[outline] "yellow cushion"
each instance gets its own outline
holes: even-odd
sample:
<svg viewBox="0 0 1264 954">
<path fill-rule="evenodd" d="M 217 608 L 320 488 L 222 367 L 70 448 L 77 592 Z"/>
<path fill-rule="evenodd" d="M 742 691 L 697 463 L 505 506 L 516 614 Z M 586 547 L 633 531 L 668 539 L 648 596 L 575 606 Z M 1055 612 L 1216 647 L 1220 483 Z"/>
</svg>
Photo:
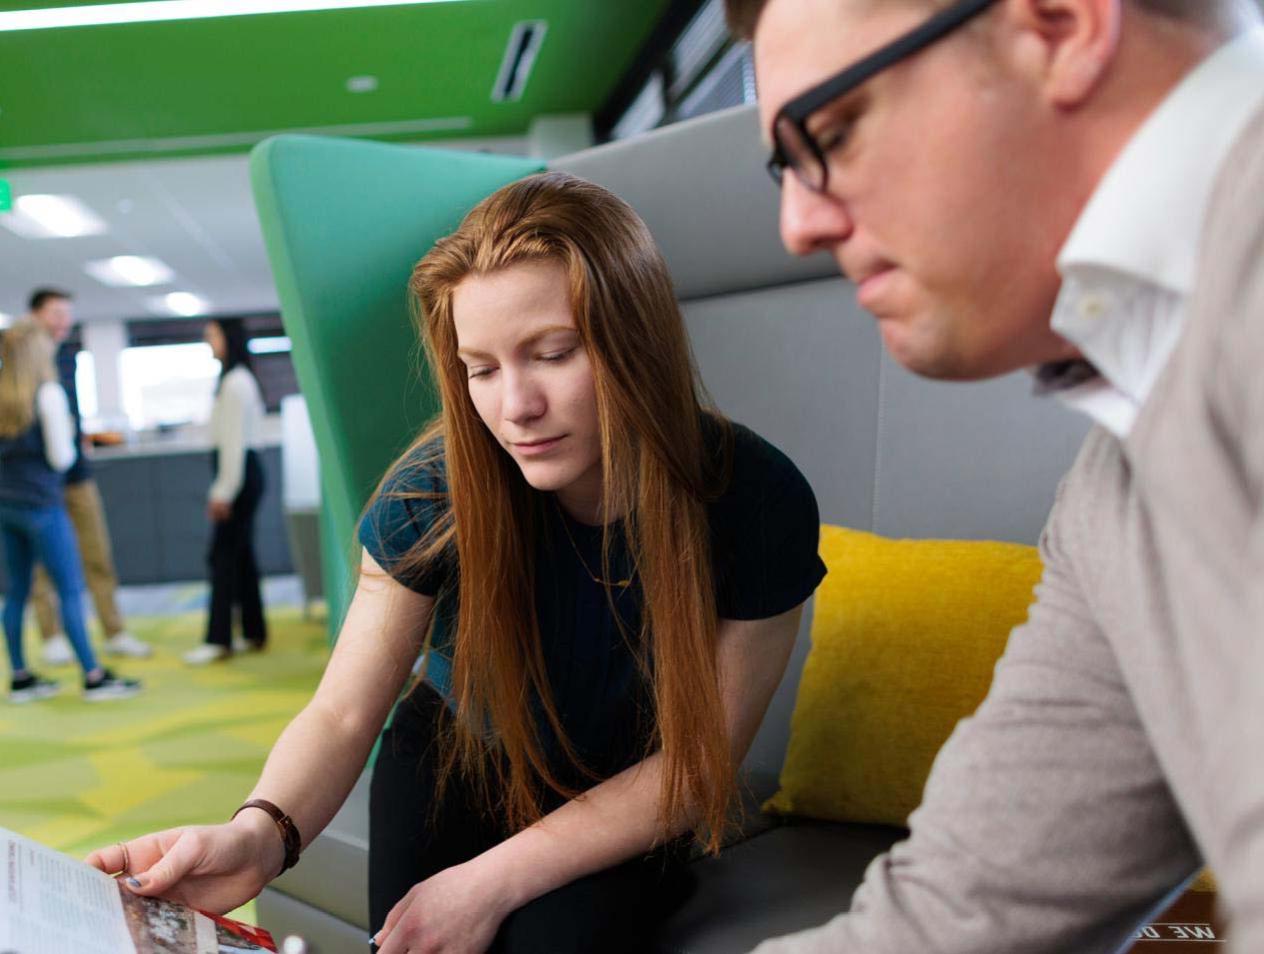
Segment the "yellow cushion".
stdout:
<svg viewBox="0 0 1264 954">
<path fill-rule="evenodd" d="M 943 540 L 896 540 L 827 525 L 822 528 L 821 555 L 830 572 L 816 594 L 811 651 L 806 662 L 792 720 L 790 739 L 777 793 L 765 806 L 766 811 L 832 820 L 902 825 L 919 802 L 934 757 L 957 723 L 983 700 L 1011 629 L 1025 620 L 1042 567 L 1035 548 L 1008 543 Z"/>
</svg>

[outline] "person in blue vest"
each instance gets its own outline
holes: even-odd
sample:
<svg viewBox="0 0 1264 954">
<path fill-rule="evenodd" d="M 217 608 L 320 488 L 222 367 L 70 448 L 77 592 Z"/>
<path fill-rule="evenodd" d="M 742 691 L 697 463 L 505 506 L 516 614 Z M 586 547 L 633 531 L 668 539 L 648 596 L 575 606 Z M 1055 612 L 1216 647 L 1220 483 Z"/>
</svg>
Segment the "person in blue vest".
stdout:
<svg viewBox="0 0 1264 954">
<path fill-rule="evenodd" d="M 10 701 L 21 703 L 56 695 L 60 686 L 27 668 L 22 643 L 22 623 L 36 561 L 46 567 L 59 596 L 64 629 L 84 674 L 83 697 L 90 702 L 134 696 L 141 688 L 139 681 L 121 678 L 99 664 L 90 645 L 84 621 L 82 599 L 84 583 L 75 534 L 64 501 L 64 474 L 77 457 L 73 423 L 66 395 L 57 379 L 53 364 L 54 343 L 40 326 L 24 321 L 6 332 L 0 350 L 0 533 L 10 580 L 2 617 L 11 668 Z"/>
<path fill-rule="evenodd" d="M 118 581 L 113 559 L 110 535 L 101 495 L 94 477 L 91 462 L 82 451 L 83 436 L 76 376 L 77 349 L 67 343 L 74 320 L 72 296 L 64 290 L 46 287 L 33 290 L 29 300 L 29 316 L 47 332 L 56 347 L 55 363 L 60 383 L 66 393 L 74 426 L 76 457 L 65 475 L 64 500 L 76 535 L 87 587 L 104 634 L 103 648 L 107 655 L 146 658 L 152 654 L 152 647 L 128 631 L 116 597 Z M 61 631 L 53 589 L 42 567 L 36 567 L 31 599 L 43 642 L 42 659 L 49 666 L 68 665 L 74 663 L 74 654 L 65 633 Z"/>
</svg>

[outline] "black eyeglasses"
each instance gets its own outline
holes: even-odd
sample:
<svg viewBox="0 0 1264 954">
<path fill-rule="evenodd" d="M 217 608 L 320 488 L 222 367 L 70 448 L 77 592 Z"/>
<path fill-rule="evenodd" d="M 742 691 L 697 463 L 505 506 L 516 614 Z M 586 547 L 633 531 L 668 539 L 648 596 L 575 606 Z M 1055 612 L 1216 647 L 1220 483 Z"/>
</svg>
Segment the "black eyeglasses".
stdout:
<svg viewBox="0 0 1264 954">
<path fill-rule="evenodd" d="M 767 163 L 768 172 L 779 187 L 788 167 L 806 188 L 817 193 L 825 191 L 828 179 L 826 151 L 807 128 L 807 121 L 818 109 L 848 93 L 877 73 L 890 67 L 950 33 L 990 7 L 997 0 L 963 0 L 936 14 L 917 27 L 786 103 L 778 111 L 772 124 L 773 152 Z"/>
</svg>

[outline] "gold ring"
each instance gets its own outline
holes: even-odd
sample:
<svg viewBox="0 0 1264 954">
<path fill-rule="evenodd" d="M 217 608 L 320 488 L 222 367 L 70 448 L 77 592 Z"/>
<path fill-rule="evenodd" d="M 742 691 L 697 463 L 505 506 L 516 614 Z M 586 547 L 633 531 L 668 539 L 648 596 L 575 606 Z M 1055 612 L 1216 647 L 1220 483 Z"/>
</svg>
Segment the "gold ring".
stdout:
<svg viewBox="0 0 1264 954">
<path fill-rule="evenodd" d="M 121 842 L 117 844 L 123 854 L 123 865 L 120 873 L 125 874 L 129 874 L 130 862 L 129 852 L 125 843 Z"/>
</svg>

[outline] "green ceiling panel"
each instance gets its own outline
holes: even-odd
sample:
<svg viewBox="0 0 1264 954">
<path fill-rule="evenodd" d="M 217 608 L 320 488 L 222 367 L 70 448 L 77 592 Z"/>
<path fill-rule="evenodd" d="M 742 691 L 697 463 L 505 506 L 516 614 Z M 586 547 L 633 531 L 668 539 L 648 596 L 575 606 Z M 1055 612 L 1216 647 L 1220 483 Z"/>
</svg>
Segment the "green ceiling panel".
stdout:
<svg viewBox="0 0 1264 954">
<path fill-rule="evenodd" d="M 245 150 L 269 132 L 308 129 L 408 142 L 453 137 L 522 135 L 535 114 L 594 111 L 605 100 L 667 6 L 667 0 L 464 0 L 448 3 L 0 33 L 0 163 L 11 167 Z M 489 96 L 514 24 L 522 20 L 547 20 L 547 32 L 521 101 L 495 104 Z M 69 1 L 0 0 L 0 10 L 78 5 Z M 346 91 L 348 77 L 375 75 L 379 88 L 367 94 Z"/>
</svg>

